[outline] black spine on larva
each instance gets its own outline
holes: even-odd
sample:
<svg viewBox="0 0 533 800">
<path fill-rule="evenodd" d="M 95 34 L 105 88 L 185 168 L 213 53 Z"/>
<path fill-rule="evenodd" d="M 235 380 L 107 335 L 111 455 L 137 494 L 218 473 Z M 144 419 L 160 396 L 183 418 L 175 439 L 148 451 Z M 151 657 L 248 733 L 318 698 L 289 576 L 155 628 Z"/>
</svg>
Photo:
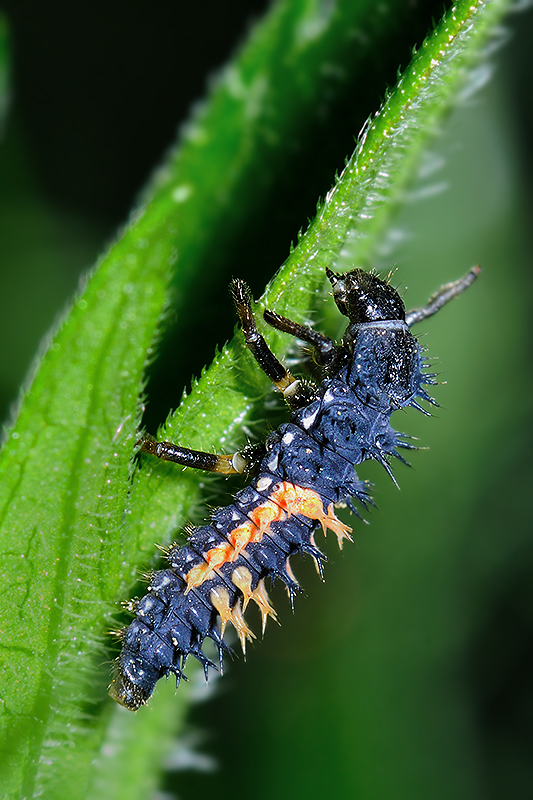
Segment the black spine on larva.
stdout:
<svg viewBox="0 0 533 800">
<path fill-rule="evenodd" d="M 319 521 L 300 514 L 286 514 L 271 523 L 258 541 L 250 541 L 232 561 L 222 564 L 202 583 L 186 590 L 190 571 L 206 563 L 205 554 L 229 541 L 229 534 L 252 517 L 254 509 L 275 496 L 283 482 L 312 490 L 322 501 L 324 512 L 354 497 L 364 504 L 368 498 L 366 486 L 357 476 L 353 466 L 374 457 L 388 468 L 388 460 L 403 443 L 388 422 L 393 410 L 416 404 L 416 398 L 430 399 L 422 386 L 426 381 L 421 370 L 421 350 L 406 324 L 403 303 L 391 286 L 356 269 L 340 277 L 328 272 L 338 307 L 351 319 L 332 369 L 311 403 L 291 414 L 290 420 L 269 436 L 257 477 L 225 508 L 215 510 L 209 524 L 193 532 L 186 546 L 171 548 L 168 555 L 169 568 L 153 573 L 147 595 L 138 603 L 135 619 L 122 635 L 122 651 L 118 659 L 111 693 L 117 701 L 135 710 L 149 698 L 158 679 L 173 672 L 180 679 L 186 658 L 192 653 L 206 668 L 214 666 L 201 650 L 205 638 L 213 639 L 221 658 L 226 646 L 213 599 L 222 595 L 231 609 L 246 606 L 246 592 L 258 591 L 263 578 L 283 580 L 292 596 L 298 589 L 287 561 L 295 553 L 312 554 L 319 568 L 325 558 L 313 540 Z M 239 567 L 250 582 L 246 590 L 237 587 L 232 577 Z"/>
</svg>

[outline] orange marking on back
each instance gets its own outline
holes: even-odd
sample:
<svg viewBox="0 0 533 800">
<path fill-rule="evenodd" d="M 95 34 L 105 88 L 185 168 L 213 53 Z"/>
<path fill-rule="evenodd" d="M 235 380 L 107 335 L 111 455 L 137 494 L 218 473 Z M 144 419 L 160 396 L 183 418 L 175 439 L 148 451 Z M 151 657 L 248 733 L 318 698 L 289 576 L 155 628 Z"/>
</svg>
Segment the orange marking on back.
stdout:
<svg viewBox="0 0 533 800">
<path fill-rule="evenodd" d="M 228 538 L 234 548 L 234 552 L 229 561 L 235 561 L 242 550 L 250 543 L 256 543 L 260 541 L 263 535 L 268 529 L 271 522 L 283 518 L 284 513 L 280 507 L 268 499 L 267 501 L 253 509 L 249 514 L 250 519 L 234 529 L 228 534 Z"/>
<path fill-rule="evenodd" d="M 268 529 L 271 523 L 284 518 L 285 514 L 280 505 L 270 500 L 267 500 L 249 512 L 250 519 L 239 525 L 228 533 L 228 543 L 222 543 L 203 554 L 206 562 L 192 568 L 187 576 L 187 587 L 186 592 L 215 576 L 217 568 L 226 563 L 234 562 L 249 543 L 261 541 L 263 535 Z"/>
<path fill-rule="evenodd" d="M 323 504 L 319 495 L 311 489 L 300 487 L 291 483 L 283 481 L 271 496 L 272 500 L 278 503 L 281 507 L 287 511 L 289 517 L 293 514 L 300 514 L 308 518 L 317 520 L 324 515 Z"/>
<path fill-rule="evenodd" d="M 256 541 L 255 537 L 257 533 L 257 529 L 253 522 L 246 522 L 234 529 L 228 534 L 228 538 L 234 548 L 234 553 L 232 561 L 236 560 L 239 554 L 251 541 Z"/>
<path fill-rule="evenodd" d="M 214 575 L 210 569 L 208 564 L 204 564 L 202 563 L 192 568 L 186 576 L 187 586 L 184 593 L 187 594 L 192 589 L 200 585 L 204 580 L 208 579 Z"/>
<path fill-rule="evenodd" d="M 285 518 L 285 511 L 289 518 L 294 513 L 319 522 L 326 535 L 328 529 L 335 531 L 340 549 L 345 538 L 351 541 L 351 529 L 337 518 L 331 503 L 326 514 L 319 494 L 311 489 L 297 486 L 288 482 L 282 482 L 268 500 L 252 509 L 249 513 L 250 519 L 230 531 L 228 535 L 228 540 L 207 551 L 204 555 L 205 562 L 192 567 L 187 576 L 187 587 L 185 593 L 216 576 L 216 570 L 224 564 L 234 562 L 249 543 L 260 541 L 269 528 L 271 523 Z M 245 605 L 247 600 L 245 595 Z"/>
<path fill-rule="evenodd" d="M 220 544 L 203 554 L 206 563 L 198 564 L 191 569 L 187 576 L 187 584 L 186 593 L 204 582 L 213 578 L 216 573 L 216 569 L 224 564 L 236 561 L 240 553 L 250 542 L 259 542 L 271 523 L 284 518 L 285 514 L 277 503 L 267 500 L 250 512 L 250 519 L 244 522 L 229 532 L 228 541 Z"/>
<path fill-rule="evenodd" d="M 187 587 L 185 593 L 198 586 L 205 581 L 214 577 L 216 573 L 215 570 L 225 563 L 233 560 L 234 549 L 233 545 L 227 542 L 223 542 L 216 547 L 211 549 L 204 554 L 205 563 L 198 564 L 191 569 L 187 576 Z"/>
<path fill-rule="evenodd" d="M 262 533 L 266 532 L 272 522 L 282 520 L 285 516 L 283 509 L 277 503 L 267 499 L 265 502 L 253 509 L 250 513 L 250 517 Z"/>
<path fill-rule="evenodd" d="M 287 511 L 289 517 L 293 514 L 297 514 L 319 522 L 325 534 L 329 528 L 336 533 L 340 548 L 345 538 L 351 541 L 351 528 L 340 521 L 334 513 L 333 504 L 329 506 L 326 514 L 319 494 L 311 489 L 298 486 L 285 481 L 278 486 L 271 496 L 272 500 L 276 502 Z"/>
</svg>

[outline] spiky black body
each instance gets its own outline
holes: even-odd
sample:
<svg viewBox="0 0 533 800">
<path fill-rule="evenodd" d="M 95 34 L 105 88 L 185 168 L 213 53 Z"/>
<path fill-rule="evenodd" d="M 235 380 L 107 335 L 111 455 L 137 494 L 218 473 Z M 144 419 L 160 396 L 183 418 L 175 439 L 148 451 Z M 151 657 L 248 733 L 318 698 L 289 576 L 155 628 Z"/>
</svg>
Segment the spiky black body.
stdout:
<svg viewBox="0 0 533 800">
<path fill-rule="evenodd" d="M 364 505 L 370 500 L 365 483 L 359 480 L 353 467 L 370 458 L 380 461 L 390 473 L 389 458 L 398 455 L 396 447 L 411 447 L 390 427 L 390 416 L 396 409 L 418 405 L 418 398 L 432 402 L 423 385 L 434 382 L 432 375 L 424 374 L 422 352 L 408 325 L 430 315 L 472 283 L 478 272 L 474 268 L 463 280 L 447 286 L 431 299 L 427 307 L 406 316 L 402 300 L 389 284 L 358 269 L 340 276 L 328 271 L 337 306 L 351 319 L 341 344 L 336 344 L 323 335 L 266 311 L 266 321 L 311 343 L 325 376 L 320 385 L 311 389 L 291 377 L 270 352 L 256 328 L 245 287 L 236 281 L 232 289 L 247 342 L 258 362 L 284 394 L 292 409 L 290 420 L 269 436 L 251 484 L 236 494 L 233 504 L 215 511 L 207 525 L 193 531 L 186 546 L 172 546 L 167 554 L 169 568 L 153 573 L 147 595 L 137 603 L 134 620 L 122 634 L 122 651 L 118 659 L 111 694 L 118 702 L 135 710 L 149 698 L 158 679 L 173 672 L 180 679 L 186 658 L 192 653 L 206 668 L 214 666 L 201 650 L 206 637 L 214 641 L 221 658 L 228 649 L 223 636 L 228 621 L 235 627 L 243 646 L 253 635 L 242 616 L 250 599 L 259 606 L 265 624 L 268 615 L 275 616 L 264 585 L 265 578 L 283 580 L 292 598 L 299 589 L 290 569 L 289 558 L 296 553 L 312 555 L 320 572 L 325 558 L 313 539 L 317 528 L 334 530 L 340 543 L 349 536 L 349 529 L 334 515 L 334 507 L 356 499 Z M 243 470 L 219 464 L 206 467 L 202 455 L 173 445 L 146 440 L 145 450 L 160 457 L 188 464 L 197 457 L 196 467 L 224 472 Z"/>
</svg>

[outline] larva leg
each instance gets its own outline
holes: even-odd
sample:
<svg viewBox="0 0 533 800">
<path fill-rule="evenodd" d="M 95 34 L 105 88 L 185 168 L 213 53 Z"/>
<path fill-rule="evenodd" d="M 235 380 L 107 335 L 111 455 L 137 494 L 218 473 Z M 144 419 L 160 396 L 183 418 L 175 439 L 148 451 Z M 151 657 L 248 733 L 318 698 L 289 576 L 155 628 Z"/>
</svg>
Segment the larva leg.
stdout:
<svg viewBox="0 0 533 800">
<path fill-rule="evenodd" d="M 244 282 L 239 279 L 234 279 L 230 286 L 237 313 L 241 324 L 246 344 L 260 367 L 280 391 L 291 409 L 301 408 L 313 400 L 315 396 L 314 388 L 293 377 L 271 351 L 262 335 L 258 331 L 251 305 L 249 290 Z"/>
<path fill-rule="evenodd" d="M 336 350 L 338 349 L 332 339 L 322 334 L 307 326 L 303 326 L 268 309 L 264 310 L 264 318 L 267 323 L 278 330 L 288 333 L 304 341 L 313 346 L 316 362 L 321 366 L 328 367 L 334 359 Z"/>
<path fill-rule="evenodd" d="M 406 322 L 409 327 L 437 313 L 443 306 L 466 290 L 477 278 L 481 271 L 479 265 L 471 268 L 465 276 L 454 282 L 442 286 L 429 300 L 425 307 L 409 311 L 406 315 Z"/>
<path fill-rule="evenodd" d="M 148 453 L 161 459 L 173 462 L 184 466 L 227 475 L 232 474 L 253 473 L 259 464 L 265 451 L 264 445 L 250 445 L 233 454 L 227 455 L 222 455 L 193 450 L 166 441 L 160 442 L 148 436 L 140 440 L 140 452 Z"/>
</svg>

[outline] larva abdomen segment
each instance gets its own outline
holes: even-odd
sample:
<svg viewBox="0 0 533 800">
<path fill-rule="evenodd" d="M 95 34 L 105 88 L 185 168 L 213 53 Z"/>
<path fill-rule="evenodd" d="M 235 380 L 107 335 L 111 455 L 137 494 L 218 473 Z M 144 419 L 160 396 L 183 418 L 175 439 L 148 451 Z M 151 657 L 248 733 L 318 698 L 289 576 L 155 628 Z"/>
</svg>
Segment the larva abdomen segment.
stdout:
<svg viewBox="0 0 533 800">
<path fill-rule="evenodd" d="M 256 637 L 243 617 L 251 601 L 256 604 L 261 614 L 263 633 L 268 617 L 278 618 L 270 602 L 265 583 L 265 577 L 282 579 L 292 597 L 300 589 L 290 567 L 290 557 L 297 553 L 308 553 L 314 558 L 318 569 L 325 557 L 314 542 L 314 533 L 320 524 L 325 531 L 334 528 L 338 537 L 347 528 L 333 515 L 331 503 L 327 511 L 317 492 L 262 473 L 253 484 L 237 494 L 235 502 L 214 512 L 210 524 L 193 531 L 187 545 L 170 547 L 167 556 L 171 568 L 153 573 L 147 595 L 137 604 L 135 621 L 124 631 L 123 646 L 111 691 L 116 700 L 131 709 L 136 709 L 149 698 L 158 679 L 172 672 L 180 679 L 186 658 L 190 653 L 201 661 L 205 669 L 216 666 L 202 653 L 201 646 L 205 638 L 213 640 L 218 648 L 220 665 L 224 650 L 230 650 L 224 640 L 227 625 L 234 627 L 244 652 L 247 642 Z"/>
</svg>

